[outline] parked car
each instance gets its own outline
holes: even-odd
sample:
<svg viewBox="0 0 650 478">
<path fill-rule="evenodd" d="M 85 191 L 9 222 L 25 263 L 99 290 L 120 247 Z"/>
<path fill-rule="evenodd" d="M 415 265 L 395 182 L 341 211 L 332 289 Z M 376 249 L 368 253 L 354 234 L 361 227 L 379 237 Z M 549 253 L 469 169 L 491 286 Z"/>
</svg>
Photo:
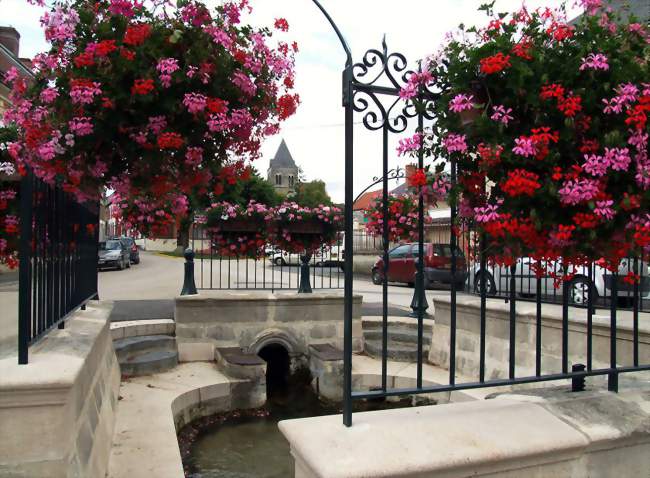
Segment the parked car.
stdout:
<svg viewBox="0 0 650 478">
<path fill-rule="evenodd" d="M 121 240 L 109 240 L 99 243 L 98 262 L 98 268 L 117 268 L 119 271 L 130 267 L 130 262 L 129 251 Z"/>
<path fill-rule="evenodd" d="M 451 284 L 452 280 L 451 271 L 452 257 L 450 244 L 424 243 L 424 282 L 425 288 L 430 288 L 434 283 Z M 397 246 L 389 251 L 388 281 L 404 283 L 412 285 L 416 282 L 416 259 L 418 255 L 418 243 L 410 243 Z M 466 262 L 464 254 L 460 248 L 456 247 L 456 286 L 461 288 L 467 277 Z M 379 257 L 372 268 L 372 279 L 374 284 L 382 284 L 384 271 L 383 257 Z"/>
<path fill-rule="evenodd" d="M 121 237 L 115 237 L 111 239 L 116 240 L 120 240 L 125 246 L 129 252 L 130 263 L 135 264 L 139 264 L 140 262 L 139 249 L 134 238 L 130 237 L 123 236 Z"/>
<path fill-rule="evenodd" d="M 596 261 L 593 265 L 593 272 L 590 279 L 588 266 L 582 266 L 575 269 L 575 274 L 568 287 L 569 297 L 569 304 L 579 306 L 588 304 L 590 294 L 594 293 L 593 304 L 598 298 L 611 297 L 613 275 Z M 473 272 L 471 280 L 475 292 L 480 293 L 482 280 L 485 280 L 487 295 L 494 295 L 508 292 L 510 285 L 510 268 L 499 266 L 495 267 L 489 266 L 482 270 L 479 263 L 473 267 Z M 532 266 L 537 262 L 529 257 L 524 257 L 517 260 L 515 272 L 516 293 L 521 296 L 536 296 L 537 290 L 537 278 Z M 634 270 L 633 260 L 624 259 L 620 264 L 618 272 L 617 291 L 618 297 L 625 298 L 633 297 L 634 291 L 634 286 L 623 279 L 629 272 Z M 548 274 L 541 278 L 541 288 L 543 296 L 554 296 L 563 297 L 563 287 L 554 288 L 554 278 Z M 648 264 L 640 261 L 639 266 L 641 278 L 639 286 L 639 296 L 644 297 L 650 295 L 650 281 Z M 554 261 L 542 264 L 547 270 L 561 276 L 562 270 L 562 261 Z"/>
<path fill-rule="evenodd" d="M 290 253 L 286 251 L 277 249 L 270 251 L 270 258 L 273 264 L 277 266 L 294 265 L 300 265 L 300 254 L 294 253 Z M 311 262 L 318 266 L 323 266 L 326 255 L 321 250 L 317 250 L 312 255 Z"/>
</svg>

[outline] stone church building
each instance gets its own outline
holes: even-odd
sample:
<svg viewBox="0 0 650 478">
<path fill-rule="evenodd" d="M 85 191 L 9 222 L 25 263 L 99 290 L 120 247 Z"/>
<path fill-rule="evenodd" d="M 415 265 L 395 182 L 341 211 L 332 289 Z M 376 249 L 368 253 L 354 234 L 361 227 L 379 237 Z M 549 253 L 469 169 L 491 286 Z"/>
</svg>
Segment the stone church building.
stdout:
<svg viewBox="0 0 650 478">
<path fill-rule="evenodd" d="M 299 169 L 294 160 L 288 148 L 286 143 L 283 139 L 274 157 L 270 162 L 267 174 L 267 179 L 269 183 L 273 185 L 276 191 L 283 196 L 285 196 L 294 191 L 299 179 Z"/>
</svg>

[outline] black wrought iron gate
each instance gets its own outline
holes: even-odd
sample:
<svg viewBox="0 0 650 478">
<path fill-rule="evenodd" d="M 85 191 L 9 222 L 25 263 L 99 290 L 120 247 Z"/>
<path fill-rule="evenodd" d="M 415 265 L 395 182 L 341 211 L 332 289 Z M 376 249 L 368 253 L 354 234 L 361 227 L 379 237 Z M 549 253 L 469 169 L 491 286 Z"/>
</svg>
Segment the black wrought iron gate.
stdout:
<svg viewBox="0 0 650 478">
<path fill-rule="evenodd" d="M 617 330 L 618 296 L 623 279 L 617 272 L 610 275 L 611 298 L 609 304 L 609 367 L 592 367 L 594 293 L 588 293 L 586 333 L 586 364 L 569 364 L 569 319 L 568 284 L 564 284 L 561 313 L 561 373 L 544 373 L 541 366 L 542 352 L 542 307 L 541 278 L 536 278 L 535 351 L 535 373 L 523 376 L 516 375 L 517 341 L 516 333 L 518 292 L 516 264 L 507 273 L 507 300 L 509 305 L 507 378 L 486 378 L 486 349 L 487 299 L 486 280 L 481 280 L 477 291 L 480 296 L 479 371 L 478 380 L 456 383 L 457 315 L 457 237 L 453 230 L 457 225 L 457 206 L 453 200 L 449 201 L 452 231 L 450 236 L 451 274 L 449 340 L 449 372 L 447 384 L 423 386 L 422 373 L 423 316 L 427 306 L 423 282 L 424 234 L 424 204 L 421 195 L 418 204 L 419 225 L 416 284 L 413 302 L 418 326 L 418 350 L 416 386 L 407 388 L 387 388 L 388 313 L 388 293 L 385 268 L 382 288 L 382 347 L 381 386 L 378 390 L 354 391 L 352 385 L 353 210 L 354 113 L 362 113 L 365 128 L 382 134 L 382 193 L 384 218 L 388 217 L 388 182 L 391 176 L 389 168 L 389 135 L 405 133 L 411 125 L 423 132 L 426 121 L 435 121 L 427 106 L 436 100 L 436 94 L 420 85 L 417 96 L 418 108 L 400 98 L 400 91 L 414 71 L 408 69 L 407 59 L 400 53 L 389 53 L 384 40 L 381 50 L 367 50 L 360 63 L 353 63 L 352 54 L 341 32 L 318 0 L 313 0 L 326 17 L 340 40 L 347 57 L 343 75 L 343 105 L 345 112 L 345 269 L 343 422 L 347 427 L 352 425 L 352 404 L 354 400 L 450 391 L 570 379 L 575 390 L 584 387 L 584 377 L 601 375 L 608 376 L 608 390 L 618 391 L 618 374 L 633 371 L 650 370 L 650 365 L 641 363 L 639 357 L 639 316 L 641 299 L 638 285 L 634 286 L 632 293 L 632 350 L 630 364 L 623 365 L 617 351 Z M 486 270 L 485 237 L 477 238 L 475 252 L 481 272 Z M 384 268 L 389 266 L 387 221 L 384 219 L 382 244 Z M 452 189 L 456 184 L 458 170 L 452 157 L 448 172 Z M 418 167 L 423 168 L 423 146 L 418 151 Z M 635 273 L 643 258 L 633 258 Z M 588 278 L 592 278 L 593 269 L 591 265 Z"/>
</svg>

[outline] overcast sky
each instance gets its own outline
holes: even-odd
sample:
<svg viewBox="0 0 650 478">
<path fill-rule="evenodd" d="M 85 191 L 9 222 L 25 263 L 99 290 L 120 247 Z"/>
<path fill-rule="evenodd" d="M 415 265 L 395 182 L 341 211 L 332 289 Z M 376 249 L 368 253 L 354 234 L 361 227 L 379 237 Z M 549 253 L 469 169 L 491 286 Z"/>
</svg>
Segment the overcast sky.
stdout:
<svg viewBox="0 0 650 478">
<path fill-rule="evenodd" d="M 274 154 L 282 137 L 286 140 L 294 159 L 303 170 L 308 180 L 321 179 L 326 182 L 328 191 L 335 201 L 343 203 L 344 166 L 343 110 L 341 106 L 341 73 L 345 59 L 342 48 L 329 25 L 311 0 L 251 0 L 254 12 L 248 21 L 257 25 L 272 25 L 274 18 L 285 17 L 290 25 L 290 38 L 298 41 L 300 49 L 296 67 L 296 88 L 303 101 L 296 115 L 284 123 L 281 133 L 267 140 L 263 146 L 263 158 L 254 163 L 265 178 L 269 160 Z M 436 50 L 444 38 L 445 33 L 456 28 L 459 23 L 484 25 L 484 14 L 476 10 L 483 0 L 320 0 L 340 27 L 352 50 L 356 63 L 368 48 L 380 48 L 382 37 L 386 35 L 389 50 L 403 53 L 409 61 L 415 61 Z M 0 0 L 0 24 L 14 26 L 21 34 L 21 56 L 30 57 L 47 48 L 38 21 L 43 9 L 28 5 L 25 0 Z M 375 176 L 381 175 L 381 132 L 369 133 L 360 124 L 355 127 L 355 162 L 354 175 L 355 193 L 365 188 Z M 497 11 L 511 11 L 521 5 L 521 0 L 496 0 Z M 560 5 L 560 0 L 530 0 L 525 3 L 529 8 Z M 405 160 L 397 158 L 393 150 L 399 138 L 391 138 L 390 153 L 390 167 L 406 164 Z"/>
</svg>

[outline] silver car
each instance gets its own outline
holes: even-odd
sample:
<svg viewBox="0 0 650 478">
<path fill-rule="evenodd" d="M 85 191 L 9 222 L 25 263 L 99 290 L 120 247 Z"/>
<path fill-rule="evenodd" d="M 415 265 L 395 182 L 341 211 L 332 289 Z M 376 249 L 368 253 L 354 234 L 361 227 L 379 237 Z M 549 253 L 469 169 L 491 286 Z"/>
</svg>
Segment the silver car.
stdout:
<svg viewBox="0 0 650 478">
<path fill-rule="evenodd" d="M 592 268 L 593 272 L 590 278 L 588 265 L 569 269 L 575 273 L 573 279 L 568 283 L 569 304 L 579 306 L 588 304 L 590 292 L 594 294 L 593 304 L 600 298 L 611 297 L 613 276 L 610 271 L 595 263 Z M 509 291 L 511 274 L 509 267 L 499 266 L 487 266 L 485 270 L 481 270 L 480 264 L 474 263 L 473 272 L 470 276 L 470 284 L 476 294 L 480 292 L 484 279 L 487 295 L 502 295 Z M 536 263 L 535 259 L 525 257 L 517 260 L 515 272 L 515 281 L 517 294 L 524 297 L 537 295 L 537 277 L 532 266 Z M 634 270 L 634 259 L 624 259 L 620 264 L 618 272 L 617 291 L 618 297 L 633 297 L 634 291 L 634 286 L 623 279 L 629 272 Z M 638 273 L 641 277 L 639 288 L 639 296 L 643 298 L 650 298 L 650 271 L 646 262 L 638 261 Z M 551 274 L 547 274 L 541 278 L 541 286 L 542 296 L 562 297 L 563 287 L 555 287 L 555 279 Z M 547 270 L 561 276 L 562 272 L 562 261 L 547 262 L 543 262 Z"/>
</svg>

